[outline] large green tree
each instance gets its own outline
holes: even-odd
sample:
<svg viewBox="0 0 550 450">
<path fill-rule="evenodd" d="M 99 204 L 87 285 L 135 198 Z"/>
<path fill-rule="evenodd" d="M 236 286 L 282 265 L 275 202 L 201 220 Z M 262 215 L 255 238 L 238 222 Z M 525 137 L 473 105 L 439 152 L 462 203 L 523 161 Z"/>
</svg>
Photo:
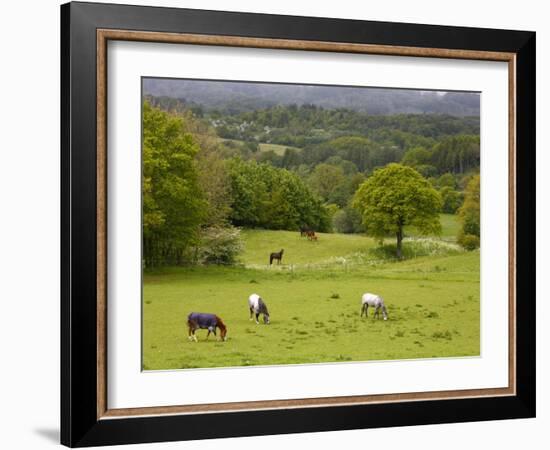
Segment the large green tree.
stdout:
<svg viewBox="0 0 550 450">
<path fill-rule="evenodd" d="M 422 233 L 439 233 L 441 229 L 438 213 L 441 207 L 441 199 L 439 194 L 425 178 L 413 168 L 394 163 L 377 170 L 358 188 L 352 205 L 360 211 L 367 233 L 381 239 L 389 235 L 395 235 L 397 243 L 396 256 L 402 259 L 402 251 L 403 231 L 405 226 L 410 225 L 415 227 Z"/>
<path fill-rule="evenodd" d="M 190 134 L 200 149 L 195 156 L 198 183 L 205 202 L 205 206 L 201 228 L 226 226 L 229 222 L 229 215 L 231 210 L 230 181 L 223 155 L 223 147 L 213 129 L 204 121 L 199 119 L 188 111 L 181 114 L 185 132 Z"/>
<path fill-rule="evenodd" d="M 309 184 L 313 191 L 326 201 L 328 201 L 332 193 L 338 185 L 343 184 L 345 177 L 343 169 L 338 166 L 323 163 L 316 166 L 312 172 L 308 180 Z"/>
<path fill-rule="evenodd" d="M 237 158 L 227 162 L 231 185 L 232 210 L 230 216 L 232 223 L 238 226 L 259 227 L 270 229 L 278 229 L 295 230 L 302 225 L 307 225 L 318 231 L 328 231 L 330 227 L 329 217 L 321 201 L 296 174 L 287 170 L 276 168 L 266 163 L 261 164 L 254 161 L 245 161 Z"/>
<path fill-rule="evenodd" d="M 145 102 L 143 106 L 143 244 L 145 262 L 147 266 L 162 264 L 176 264 L 181 262 L 185 252 L 193 245 L 198 237 L 199 226 L 203 218 L 206 205 L 199 184 L 195 158 L 199 148 L 191 134 L 186 132 L 183 118 L 160 110 Z"/>
</svg>

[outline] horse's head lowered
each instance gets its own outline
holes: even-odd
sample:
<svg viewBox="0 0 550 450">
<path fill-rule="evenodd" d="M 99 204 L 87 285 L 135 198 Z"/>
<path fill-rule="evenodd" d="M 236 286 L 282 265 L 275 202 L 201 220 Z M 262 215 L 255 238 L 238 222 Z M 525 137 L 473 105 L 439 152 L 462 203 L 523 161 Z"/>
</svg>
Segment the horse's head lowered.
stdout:
<svg viewBox="0 0 550 450">
<path fill-rule="evenodd" d="M 227 327 L 219 317 L 217 317 L 217 326 L 220 330 L 220 336 L 223 341 L 226 341 Z"/>
</svg>

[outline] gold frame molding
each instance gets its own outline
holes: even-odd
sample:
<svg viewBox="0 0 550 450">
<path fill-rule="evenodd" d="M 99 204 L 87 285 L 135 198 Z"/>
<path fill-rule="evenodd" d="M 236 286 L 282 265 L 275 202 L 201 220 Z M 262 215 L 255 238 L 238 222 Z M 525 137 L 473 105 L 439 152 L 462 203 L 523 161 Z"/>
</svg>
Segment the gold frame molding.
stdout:
<svg viewBox="0 0 550 450">
<path fill-rule="evenodd" d="M 274 409 L 283 409 L 413 401 L 508 396 L 516 395 L 516 300 L 515 296 L 516 278 L 516 173 L 515 168 L 516 142 L 516 57 L 515 53 L 378 45 L 238 37 L 232 36 L 167 33 L 106 29 L 97 29 L 97 36 L 97 340 L 97 420 L 137 416 L 212 413 Z M 107 403 L 107 221 L 107 51 L 107 44 L 110 40 L 223 46 L 311 51 L 391 55 L 398 56 L 482 60 L 507 62 L 509 77 L 509 189 L 508 193 L 509 221 L 508 226 L 509 268 L 508 304 L 509 310 L 509 352 L 508 387 L 500 388 L 440 391 L 392 394 L 257 401 L 174 406 L 109 409 Z"/>
</svg>

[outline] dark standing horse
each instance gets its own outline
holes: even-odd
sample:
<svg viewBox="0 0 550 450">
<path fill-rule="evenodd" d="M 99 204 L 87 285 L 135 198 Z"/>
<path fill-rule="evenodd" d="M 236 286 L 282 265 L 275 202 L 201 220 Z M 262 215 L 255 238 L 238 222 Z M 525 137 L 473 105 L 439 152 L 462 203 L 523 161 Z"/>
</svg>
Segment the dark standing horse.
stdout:
<svg viewBox="0 0 550 450">
<path fill-rule="evenodd" d="M 306 225 L 302 225 L 301 227 L 300 225 L 300 235 L 301 237 L 306 236 L 308 235 L 306 234 L 312 230 Z"/>
<path fill-rule="evenodd" d="M 279 252 L 275 252 L 270 254 L 270 265 L 272 264 L 273 260 L 277 260 L 278 262 L 278 264 L 280 264 L 283 256 L 284 249 L 280 249 L 282 250 Z"/>
</svg>

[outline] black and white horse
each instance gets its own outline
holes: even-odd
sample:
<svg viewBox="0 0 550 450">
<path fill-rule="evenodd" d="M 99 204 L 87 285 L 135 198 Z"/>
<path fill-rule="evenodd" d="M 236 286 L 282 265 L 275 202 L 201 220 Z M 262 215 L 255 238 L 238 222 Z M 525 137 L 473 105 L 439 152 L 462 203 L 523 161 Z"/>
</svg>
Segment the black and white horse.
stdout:
<svg viewBox="0 0 550 450">
<path fill-rule="evenodd" d="M 250 320 L 252 320 L 254 314 L 257 325 L 259 322 L 259 315 L 263 313 L 263 319 L 265 324 L 270 324 L 270 318 L 268 310 L 266 305 L 260 296 L 256 294 L 249 295 L 248 301 L 250 313 Z"/>
<path fill-rule="evenodd" d="M 379 296 L 374 294 L 369 293 L 365 293 L 362 297 L 361 318 L 364 314 L 368 319 L 368 307 L 371 306 L 375 308 L 374 318 L 379 317 L 379 313 L 381 309 L 383 316 L 384 320 L 387 320 L 387 310 L 384 303 L 383 299 Z"/>
<path fill-rule="evenodd" d="M 282 248 L 280 252 L 274 252 L 270 254 L 270 265 L 272 264 L 273 260 L 277 260 L 279 265 L 281 263 L 284 251 Z"/>
</svg>

